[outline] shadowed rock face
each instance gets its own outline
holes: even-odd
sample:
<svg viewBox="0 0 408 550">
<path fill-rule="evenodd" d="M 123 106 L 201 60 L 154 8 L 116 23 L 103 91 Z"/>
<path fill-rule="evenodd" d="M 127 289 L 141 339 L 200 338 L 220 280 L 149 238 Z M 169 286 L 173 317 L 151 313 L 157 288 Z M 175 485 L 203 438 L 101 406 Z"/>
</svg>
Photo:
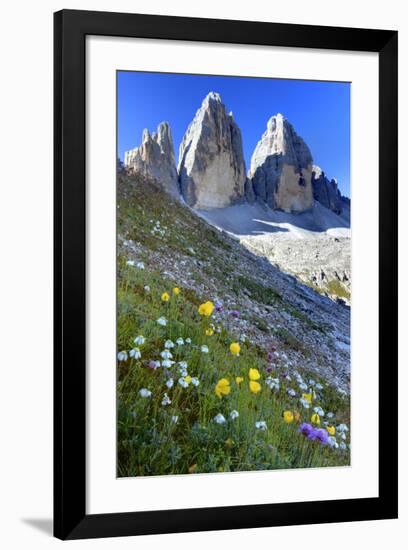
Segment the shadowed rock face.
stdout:
<svg viewBox="0 0 408 550">
<path fill-rule="evenodd" d="M 179 190 L 178 177 L 175 160 L 173 143 L 170 126 L 167 122 L 162 122 L 158 127 L 157 132 L 150 135 L 147 129 L 143 130 L 142 144 L 138 147 L 129 151 L 125 152 L 124 162 L 125 168 L 131 172 L 137 172 L 155 179 L 165 191 L 174 197 L 179 197 Z"/>
<path fill-rule="evenodd" d="M 253 153 L 249 175 L 252 181 L 255 195 L 264 201 L 273 209 L 279 209 L 289 212 L 299 212 L 307 210 L 313 207 L 313 193 L 311 181 L 312 177 L 312 157 L 308 147 L 301 137 L 297 135 L 293 127 L 281 114 L 277 114 L 268 121 L 267 128 Z"/>
<path fill-rule="evenodd" d="M 319 166 L 313 166 L 312 181 L 313 193 L 315 200 L 317 200 L 326 207 L 338 214 L 341 214 L 343 209 L 343 200 L 336 181 L 335 179 L 329 180 L 325 175 L 324 170 L 323 172 Z"/>
<path fill-rule="evenodd" d="M 229 206 L 240 200 L 245 194 L 246 172 L 242 144 L 241 132 L 234 120 L 232 113 L 227 114 L 225 107 L 218 93 L 210 92 L 206 97 L 187 130 L 180 146 L 179 159 L 179 176 L 181 191 L 184 198 L 189 206 L 199 209 L 209 209 Z"/>
</svg>

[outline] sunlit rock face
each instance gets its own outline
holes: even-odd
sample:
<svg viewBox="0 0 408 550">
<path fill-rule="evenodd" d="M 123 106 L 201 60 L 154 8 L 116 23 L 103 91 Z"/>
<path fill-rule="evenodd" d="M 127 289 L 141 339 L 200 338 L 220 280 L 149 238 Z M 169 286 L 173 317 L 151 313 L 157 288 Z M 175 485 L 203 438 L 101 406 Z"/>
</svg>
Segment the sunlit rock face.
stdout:
<svg viewBox="0 0 408 550">
<path fill-rule="evenodd" d="M 225 207 L 229 206 L 241 200 L 245 195 L 246 170 L 243 153 L 241 132 L 234 119 L 232 113 L 228 114 L 219 94 L 211 91 L 206 97 L 187 130 L 180 146 L 178 167 L 181 192 L 187 204 L 194 208 L 206 210 Z"/>
<path fill-rule="evenodd" d="M 312 183 L 314 198 L 327 208 L 338 214 L 342 214 L 344 201 L 343 201 L 341 193 L 340 193 L 336 179 L 329 180 L 319 166 L 313 166 L 312 179 Z"/>
<path fill-rule="evenodd" d="M 267 203 L 271 208 L 283 210 L 287 212 L 300 212 L 313 208 L 313 191 L 311 182 L 313 167 L 313 161 L 311 153 L 308 147 L 301 137 L 296 133 L 293 127 L 283 115 L 277 114 L 269 119 L 266 130 L 257 145 L 252 156 L 249 176 L 252 180 L 254 192 L 257 197 Z"/>
<path fill-rule="evenodd" d="M 162 189 L 174 197 L 179 197 L 179 189 L 177 169 L 175 161 L 174 148 L 170 126 L 167 122 L 162 122 L 158 127 L 157 132 L 150 134 L 146 128 L 143 132 L 142 141 L 140 146 L 129 151 L 125 152 L 124 161 L 125 168 L 129 171 L 137 172 L 153 178 L 158 182 Z"/>
</svg>

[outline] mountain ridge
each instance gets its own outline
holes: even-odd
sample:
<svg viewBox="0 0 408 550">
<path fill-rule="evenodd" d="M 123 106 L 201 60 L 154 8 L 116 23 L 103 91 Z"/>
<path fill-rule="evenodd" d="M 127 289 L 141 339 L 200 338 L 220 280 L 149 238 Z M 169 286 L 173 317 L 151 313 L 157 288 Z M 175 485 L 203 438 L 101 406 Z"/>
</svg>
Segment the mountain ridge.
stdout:
<svg viewBox="0 0 408 550">
<path fill-rule="evenodd" d="M 138 172 L 155 178 L 171 196 L 180 195 L 189 206 L 198 209 L 224 208 L 242 202 L 253 204 L 256 200 L 265 202 L 271 208 L 288 212 L 302 212 L 312 209 L 316 200 L 340 215 L 348 199 L 342 196 L 335 179 L 329 180 L 322 169 L 314 164 L 310 149 L 285 116 L 279 113 L 269 118 L 266 129 L 255 148 L 251 160 L 251 165 L 247 172 L 244 160 L 241 131 L 231 112 L 228 112 L 218 92 L 210 92 L 204 99 L 187 129 L 180 145 L 178 166 L 176 168 L 170 125 L 164 122 L 159 125 L 157 136 L 164 132 L 170 136 L 170 143 L 161 151 L 161 155 L 147 155 L 142 153 L 152 141 L 158 141 L 155 134 L 150 135 L 148 129 L 143 130 L 142 145 L 125 153 L 124 166 L 130 172 Z"/>
</svg>

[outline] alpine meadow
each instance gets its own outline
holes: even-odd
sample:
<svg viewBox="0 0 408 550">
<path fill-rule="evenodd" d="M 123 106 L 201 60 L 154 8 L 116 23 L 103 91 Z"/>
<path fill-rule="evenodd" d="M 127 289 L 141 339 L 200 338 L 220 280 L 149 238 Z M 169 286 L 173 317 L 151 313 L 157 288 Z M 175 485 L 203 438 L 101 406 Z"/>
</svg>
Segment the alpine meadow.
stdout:
<svg viewBox="0 0 408 550">
<path fill-rule="evenodd" d="M 118 73 L 117 253 L 117 476 L 128 477 L 350 466 L 350 310 L 351 306 L 350 215 L 349 181 L 337 181 L 330 170 L 338 170 L 346 180 L 349 172 L 349 84 L 223 77 L 122 72 Z M 327 138 L 330 115 L 344 122 L 344 131 Z M 177 160 L 174 143 L 180 147 Z"/>
</svg>

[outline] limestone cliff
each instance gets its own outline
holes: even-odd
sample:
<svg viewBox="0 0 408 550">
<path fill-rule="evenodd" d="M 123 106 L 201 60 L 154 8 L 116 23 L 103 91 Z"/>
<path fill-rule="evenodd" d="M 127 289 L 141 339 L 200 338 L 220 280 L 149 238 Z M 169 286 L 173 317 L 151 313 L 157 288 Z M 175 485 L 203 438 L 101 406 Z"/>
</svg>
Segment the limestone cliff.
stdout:
<svg viewBox="0 0 408 550">
<path fill-rule="evenodd" d="M 174 197 L 179 197 L 179 192 L 178 177 L 175 160 L 172 136 L 170 127 L 167 122 L 163 122 L 158 125 L 157 133 L 150 134 L 146 128 L 143 133 L 141 146 L 126 152 L 125 151 L 124 162 L 125 168 L 130 172 L 137 172 L 155 179 L 165 191 Z"/>
<path fill-rule="evenodd" d="M 277 114 L 269 119 L 266 130 L 257 145 L 252 156 L 249 177 L 251 178 L 256 196 L 263 200 L 273 209 L 279 209 L 289 212 L 300 212 L 312 208 L 313 204 L 313 192 L 311 183 L 313 163 L 312 156 L 308 147 L 301 137 L 297 135 L 293 127 L 283 115 Z"/>
<path fill-rule="evenodd" d="M 180 146 L 179 161 L 179 176 L 181 191 L 186 203 L 192 207 L 205 210 L 229 206 L 244 197 L 245 193 L 246 172 L 242 144 L 241 132 L 234 119 L 232 113 L 228 114 L 219 94 L 210 92 L 206 97 L 187 130 Z"/>
</svg>

